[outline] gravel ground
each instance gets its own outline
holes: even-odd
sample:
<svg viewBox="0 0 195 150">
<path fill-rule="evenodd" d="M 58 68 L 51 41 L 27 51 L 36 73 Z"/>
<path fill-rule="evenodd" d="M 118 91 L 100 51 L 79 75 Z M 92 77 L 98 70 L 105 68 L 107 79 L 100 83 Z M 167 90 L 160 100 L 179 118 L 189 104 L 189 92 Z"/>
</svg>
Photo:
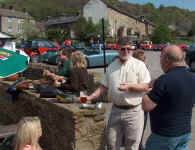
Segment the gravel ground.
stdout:
<svg viewBox="0 0 195 150">
<path fill-rule="evenodd" d="M 154 79 L 160 76 L 163 72 L 160 66 L 160 52 L 156 51 L 158 52 L 151 51 L 147 51 L 145 52 L 146 56 L 146 64 L 150 72 L 152 80 L 153 79 Z"/>
<path fill-rule="evenodd" d="M 160 52 L 149 51 L 145 51 L 146 57 L 146 64 L 151 74 L 152 79 L 158 78 L 163 72 L 161 69 L 160 64 Z M 195 146 L 195 141 L 194 143 L 195 135 L 195 117 L 194 117 L 192 117 L 192 140 L 190 142 L 189 146 L 189 150 L 193 150 Z M 148 121 L 144 136 L 143 142 L 144 144 L 150 134 L 151 133 L 150 128 L 150 123 L 148 118 Z M 89 71 L 96 72 L 102 76 L 103 78 L 104 69 L 102 68 L 100 69 L 89 69 Z M 195 106 L 193 109 L 193 116 L 194 116 L 195 112 Z M 122 150 L 124 150 L 123 146 L 121 149 Z M 107 115 L 106 117 L 108 117 Z"/>
</svg>

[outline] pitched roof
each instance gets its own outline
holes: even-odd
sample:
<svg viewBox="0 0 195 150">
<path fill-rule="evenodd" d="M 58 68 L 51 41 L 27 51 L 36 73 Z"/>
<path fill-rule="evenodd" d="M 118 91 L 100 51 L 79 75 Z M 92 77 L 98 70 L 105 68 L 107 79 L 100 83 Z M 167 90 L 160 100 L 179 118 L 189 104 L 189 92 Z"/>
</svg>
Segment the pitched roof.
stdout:
<svg viewBox="0 0 195 150">
<path fill-rule="evenodd" d="M 30 19 L 28 18 L 33 19 L 26 11 L 25 13 L 23 12 L 18 11 L 11 9 L 12 10 L 8 9 L 0 8 L 0 16 L 10 17 L 21 18 L 26 19 L 26 18 Z"/>
<path fill-rule="evenodd" d="M 6 39 L 11 39 L 15 38 L 11 35 L 7 33 L 1 31 L 0 34 L 0 39 L 3 39 L 1 38 Z"/>
<path fill-rule="evenodd" d="M 75 22 L 81 17 L 79 16 L 62 16 L 54 18 L 53 18 L 46 20 L 48 21 L 43 21 L 42 23 L 47 26 L 59 24 L 65 24 Z"/>
</svg>

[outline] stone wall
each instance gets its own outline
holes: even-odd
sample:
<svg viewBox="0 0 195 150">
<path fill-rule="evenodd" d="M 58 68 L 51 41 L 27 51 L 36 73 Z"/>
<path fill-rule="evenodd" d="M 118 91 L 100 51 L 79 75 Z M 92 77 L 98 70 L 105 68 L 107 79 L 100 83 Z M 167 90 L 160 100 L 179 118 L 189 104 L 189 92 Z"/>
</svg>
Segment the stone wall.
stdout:
<svg viewBox="0 0 195 150">
<path fill-rule="evenodd" d="M 138 21 L 134 18 L 132 18 L 117 11 L 112 9 L 113 8 L 107 8 L 108 15 L 108 19 L 111 25 L 111 29 L 112 27 L 114 31 L 114 33 L 118 33 L 117 32 L 120 27 L 124 27 L 124 29 L 123 36 L 127 36 L 127 28 L 132 29 L 132 34 L 136 33 L 134 32 L 139 32 L 141 36 L 143 35 L 147 35 L 146 30 L 147 26 L 143 23 Z"/>
<path fill-rule="evenodd" d="M 80 109 L 78 104 L 68 104 L 60 103 L 55 99 L 40 99 L 38 94 L 31 90 L 27 90 L 22 92 L 19 96 L 18 100 L 13 103 L 9 95 L 5 92 L 10 82 L 0 81 L 0 95 L 1 93 L 0 102 L 0 125 L 8 125 L 17 123 L 22 117 L 27 116 L 39 116 L 41 120 L 43 131 L 43 135 L 40 140 L 41 147 L 46 150 L 99 150 L 102 142 L 104 141 L 103 137 L 104 125 L 104 116 L 105 110 L 104 108 L 91 110 L 87 109 Z"/>
<path fill-rule="evenodd" d="M 60 103 L 54 98 L 47 99 L 39 98 L 39 94 L 34 91 L 36 90 L 26 90 L 21 93 L 17 101 L 13 103 L 10 95 L 6 91 L 7 87 L 11 84 L 11 82 L 5 81 L 0 81 L 0 115 L 0 125 L 8 125 L 17 123 L 22 117 L 27 116 L 38 116 L 40 117 L 43 129 L 43 135 L 40 141 L 42 147 L 46 150 L 99 150 L 105 141 L 103 137 L 104 133 L 104 128 L 105 124 L 104 120 L 105 116 L 105 105 L 109 105 L 105 103 L 102 109 L 89 110 L 91 109 L 79 109 L 80 104 L 70 104 Z M 42 78 L 42 69 L 47 69 L 53 72 L 58 71 L 56 66 L 38 63 L 33 63 L 28 66 L 27 70 L 21 74 L 27 79 L 36 80 Z M 90 79 L 89 84 L 90 89 L 89 91 L 90 93 L 99 85 L 94 80 L 94 74 L 90 71 Z M 105 95 L 96 101 L 105 99 Z"/>
<path fill-rule="evenodd" d="M 28 66 L 27 70 L 25 70 L 22 74 L 25 78 L 33 80 L 36 80 L 42 78 L 42 73 L 44 69 L 46 69 L 50 71 L 56 73 L 58 69 L 57 70 L 57 66 L 53 65 L 51 65 L 40 63 L 32 63 Z M 99 82 L 97 81 L 101 80 L 99 78 L 103 76 L 97 73 L 91 72 L 93 71 L 88 71 L 89 75 L 89 79 L 88 84 L 89 87 L 88 92 L 90 94 L 99 86 Z M 96 101 L 103 101 L 108 102 L 108 100 L 106 94 L 103 95 L 96 99 Z"/>
</svg>

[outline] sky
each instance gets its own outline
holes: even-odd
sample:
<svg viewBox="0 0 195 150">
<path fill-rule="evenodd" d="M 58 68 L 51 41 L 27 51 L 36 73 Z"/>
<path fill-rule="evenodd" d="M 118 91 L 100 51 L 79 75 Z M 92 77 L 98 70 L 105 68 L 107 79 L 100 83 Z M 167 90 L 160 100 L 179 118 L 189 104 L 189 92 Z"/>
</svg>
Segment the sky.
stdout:
<svg viewBox="0 0 195 150">
<path fill-rule="evenodd" d="M 176 6 L 182 8 L 188 9 L 192 11 L 195 11 L 195 0 L 125 0 L 123 1 L 127 1 L 131 3 L 144 4 L 149 3 L 147 2 L 153 3 L 155 7 L 159 7 L 161 4 L 165 6 Z"/>
</svg>

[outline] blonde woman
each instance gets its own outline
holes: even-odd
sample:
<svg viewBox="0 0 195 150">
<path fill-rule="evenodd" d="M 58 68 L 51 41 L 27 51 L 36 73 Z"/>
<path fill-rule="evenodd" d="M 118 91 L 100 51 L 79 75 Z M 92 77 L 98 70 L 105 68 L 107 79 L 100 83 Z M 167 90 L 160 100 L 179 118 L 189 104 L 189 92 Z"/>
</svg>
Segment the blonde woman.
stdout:
<svg viewBox="0 0 195 150">
<path fill-rule="evenodd" d="M 40 120 L 38 117 L 24 117 L 18 124 L 17 130 L 14 141 L 14 150 L 42 150 L 39 144 L 39 139 L 41 135 L 42 137 L 42 130 Z"/>
<path fill-rule="evenodd" d="M 75 51 L 77 52 L 72 53 L 71 57 L 71 61 L 72 69 L 70 72 L 70 76 L 66 83 L 62 84 L 56 84 L 56 86 L 65 91 L 70 91 L 76 93 L 74 94 L 79 94 L 80 91 L 84 91 L 87 90 L 88 86 L 87 85 L 88 80 L 87 63 L 86 59 L 83 53 L 79 51 Z"/>
</svg>

